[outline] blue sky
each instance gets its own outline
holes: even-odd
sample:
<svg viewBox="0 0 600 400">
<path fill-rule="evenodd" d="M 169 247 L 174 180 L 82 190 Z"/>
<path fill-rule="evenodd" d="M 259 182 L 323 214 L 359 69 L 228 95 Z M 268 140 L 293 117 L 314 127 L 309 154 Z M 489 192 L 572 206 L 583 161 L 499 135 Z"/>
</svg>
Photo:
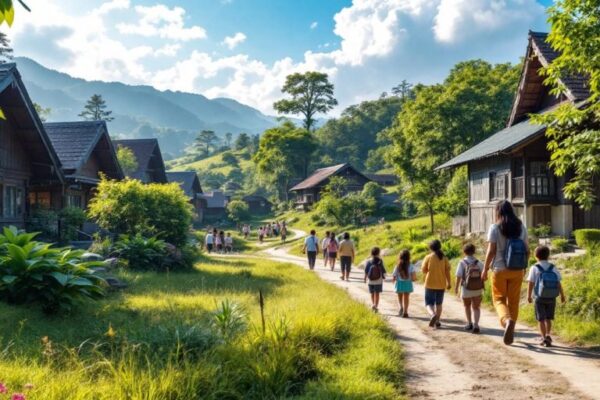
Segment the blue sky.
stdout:
<svg viewBox="0 0 600 400">
<path fill-rule="evenodd" d="M 355 102 L 377 97 L 403 79 L 413 82 L 433 83 L 441 80 L 456 62 L 479 57 L 494 62 L 517 62 L 524 53 L 528 29 L 546 30 L 545 11 L 551 0 L 192 0 L 28 0 L 32 13 L 18 10 L 16 26 L 7 31 L 17 55 L 29 56 L 47 66 L 81 78 L 151 85 L 161 90 L 178 90 L 203 94 L 209 97 L 230 97 L 272 114 L 272 102 L 281 96 L 280 89 L 287 73 L 318 70 L 329 73 L 341 105 L 334 113 Z"/>
</svg>

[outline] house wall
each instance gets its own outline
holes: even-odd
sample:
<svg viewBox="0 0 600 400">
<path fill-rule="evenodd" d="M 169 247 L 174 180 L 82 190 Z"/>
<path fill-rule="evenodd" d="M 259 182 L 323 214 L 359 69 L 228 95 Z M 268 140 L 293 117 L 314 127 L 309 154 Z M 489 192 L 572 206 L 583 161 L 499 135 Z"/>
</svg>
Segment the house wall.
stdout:
<svg viewBox="0 0 600 400">
<path fill-rule="evenodd" d="M 99 178 L 100 165 L 97 156 L 92 153 L 88 160 L 79 170 L 79 174 L 83 176 L 95 179 Z"/>
<path fill-rule="evenodd" d="M 8 120 L 0 122 L 0 226 L 12 225 L 23 227 L 25 222 L 27 190 L 29 180 L 32 175 L 31 161 L 24 149 L 18 136 L 18 132 Z M 9 207 L 14 201 L 16 205 L 16 211 L 13 207 Z"/>
</svg>

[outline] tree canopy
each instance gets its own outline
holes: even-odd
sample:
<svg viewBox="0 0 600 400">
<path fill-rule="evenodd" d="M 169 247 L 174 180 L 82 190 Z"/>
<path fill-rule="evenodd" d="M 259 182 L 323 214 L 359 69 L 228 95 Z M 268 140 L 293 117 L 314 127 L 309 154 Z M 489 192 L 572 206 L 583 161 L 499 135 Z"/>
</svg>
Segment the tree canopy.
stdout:
<svg viewBox="0 0 600 400">
<path fill-rule="evenodd" d="M 112 116 L 112 111 L 108 111 L 106 103 L 102 96 L 98 94 L 94 94 L 87 102 L 79 116 L 88 121 L 105 121 L 109 122 L 115 119 Z"/>
<path fill-rule="evenodd" d="M 552 94 L 564 94 L 567 90 L 562 80 L 566 77 L 577 75 L 587 77 L 589 81 L 590 97 L 584 107 L 578 107 L 574 104 L 566 103 L 555 109 L 542 115 L 534 116 L 534 121 L 548 125 L 546 135 L 549 140 L 548 148 L 551 152 L 551 165 L 556 175 L 563 176 L 569 173 L 573 173 L 564 189 L 564 195 L 586 209 L 590 209 L 597 200 L 593 184 L 600 172 L 600 89 L 600 0 L 558 0 L 549 10 L 549 21 L 552 27 L 548 37 L 549 44 L 560 53 L 542 72 L 546 76 L 545 83 L 552 87 Z"/>
<path fill-rule="evenodd" d="M 283 99 L 276 102 L 273 105 L 276 111 L 283 114 L 301 114 L 305 118 L 303 119 L 305 129 L 310 132 L 314 127 L 316 114 L 325 114 L 338 104 L 334 96 L 334 85 L 328 81 L 328 74 L 311 71 L 303 74 L 299 73 L 295 73 L 288 76 L 281 92 L 291 95 L 291 99 Z"/>
<path fill-rule="evenodd" d="M 218 142 L 218 137 L 214 131 L 210 130 L 202 130 L 197 136 L 195 140 L 195 147 L 197 151 L 206 155 L 210 154 L 210 148 L 214 146 Z"/>
<path fill-rule="evenodd" d="M 137 170 L 138 166 L 138 162 L 136 157 L 133 151 L 128 147 L 119 145 L 117 149 L 117 158 L 120 165 L 123 171 L 126 176 L 130 176 Z"/>
</svg>

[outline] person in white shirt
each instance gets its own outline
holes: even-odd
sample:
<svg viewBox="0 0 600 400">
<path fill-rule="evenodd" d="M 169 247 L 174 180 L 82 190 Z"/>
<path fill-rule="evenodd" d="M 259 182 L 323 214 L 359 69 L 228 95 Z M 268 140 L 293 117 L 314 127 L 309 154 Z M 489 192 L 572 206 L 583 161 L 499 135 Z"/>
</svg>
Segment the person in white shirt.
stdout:
<svg viewBox="0 0 600 400">
<path fill-rule="evenodd" d="M 233 239 L 230 232 L 228 232 L 226 237 L 225 238 L 225 252 L 227 253 L 231 253 L 233 250 Z"/>
<path fill-rule="evenodd" d="M 480 309 L 482 298 L 484 283 L 481 277 L 484 267 L 483 263 L 475 258 L 476 248 L 472 243 L 466 243 L 463 248 L 464 257 L 459 263 L 456 272 L 455 292 L 457 295 L 460 288 L 460 296 L 463 301 L 467 323 L 465 330 L 476 334 L 480 333 L 479 321 L 480 319 Z"/>
<path fill-rule="evenodd" d="M 208 253 L 211 253 L 213 249 L 214 243 L 214 236 L 212 232 L 210 231 L 209 230 L 205 237 L 205 246 Z"/>
</svg>

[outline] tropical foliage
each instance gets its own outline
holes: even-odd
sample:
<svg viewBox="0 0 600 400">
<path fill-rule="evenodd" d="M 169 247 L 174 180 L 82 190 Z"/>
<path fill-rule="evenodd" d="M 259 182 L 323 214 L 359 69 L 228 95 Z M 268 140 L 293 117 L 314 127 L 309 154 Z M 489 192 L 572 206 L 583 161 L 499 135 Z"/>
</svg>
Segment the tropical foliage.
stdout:
<svg viewBox="0 0 600 400">
<path fill-rule="evenodd" d="M 239 200 L 233 200 L 227 204 L 227 211 L 229 218 L 237 223 L 242 222 L 240 221 L 246 220 L 250 217 L 249 208 L 248 204 L 246 202 Z"/>
<path fill-rule="evenodd" d="M 90 268 L 95 264 L 82 261 L 83 251 L 59 248 L 52 248 L 50 244 L 34 241 L 36 233 L 24 233 L 13 227 L 5 227 L 0 235 L 0 299 L 12 303 L 20 304 L 27 303 L 38 303 L 46 313 L 53 313 L 62 310 L 70 310 L 74 304 L 86 299 L 98 299 L 103 296 L 105 283 L 103 279 L 94 274 Z"/>
</svg>

